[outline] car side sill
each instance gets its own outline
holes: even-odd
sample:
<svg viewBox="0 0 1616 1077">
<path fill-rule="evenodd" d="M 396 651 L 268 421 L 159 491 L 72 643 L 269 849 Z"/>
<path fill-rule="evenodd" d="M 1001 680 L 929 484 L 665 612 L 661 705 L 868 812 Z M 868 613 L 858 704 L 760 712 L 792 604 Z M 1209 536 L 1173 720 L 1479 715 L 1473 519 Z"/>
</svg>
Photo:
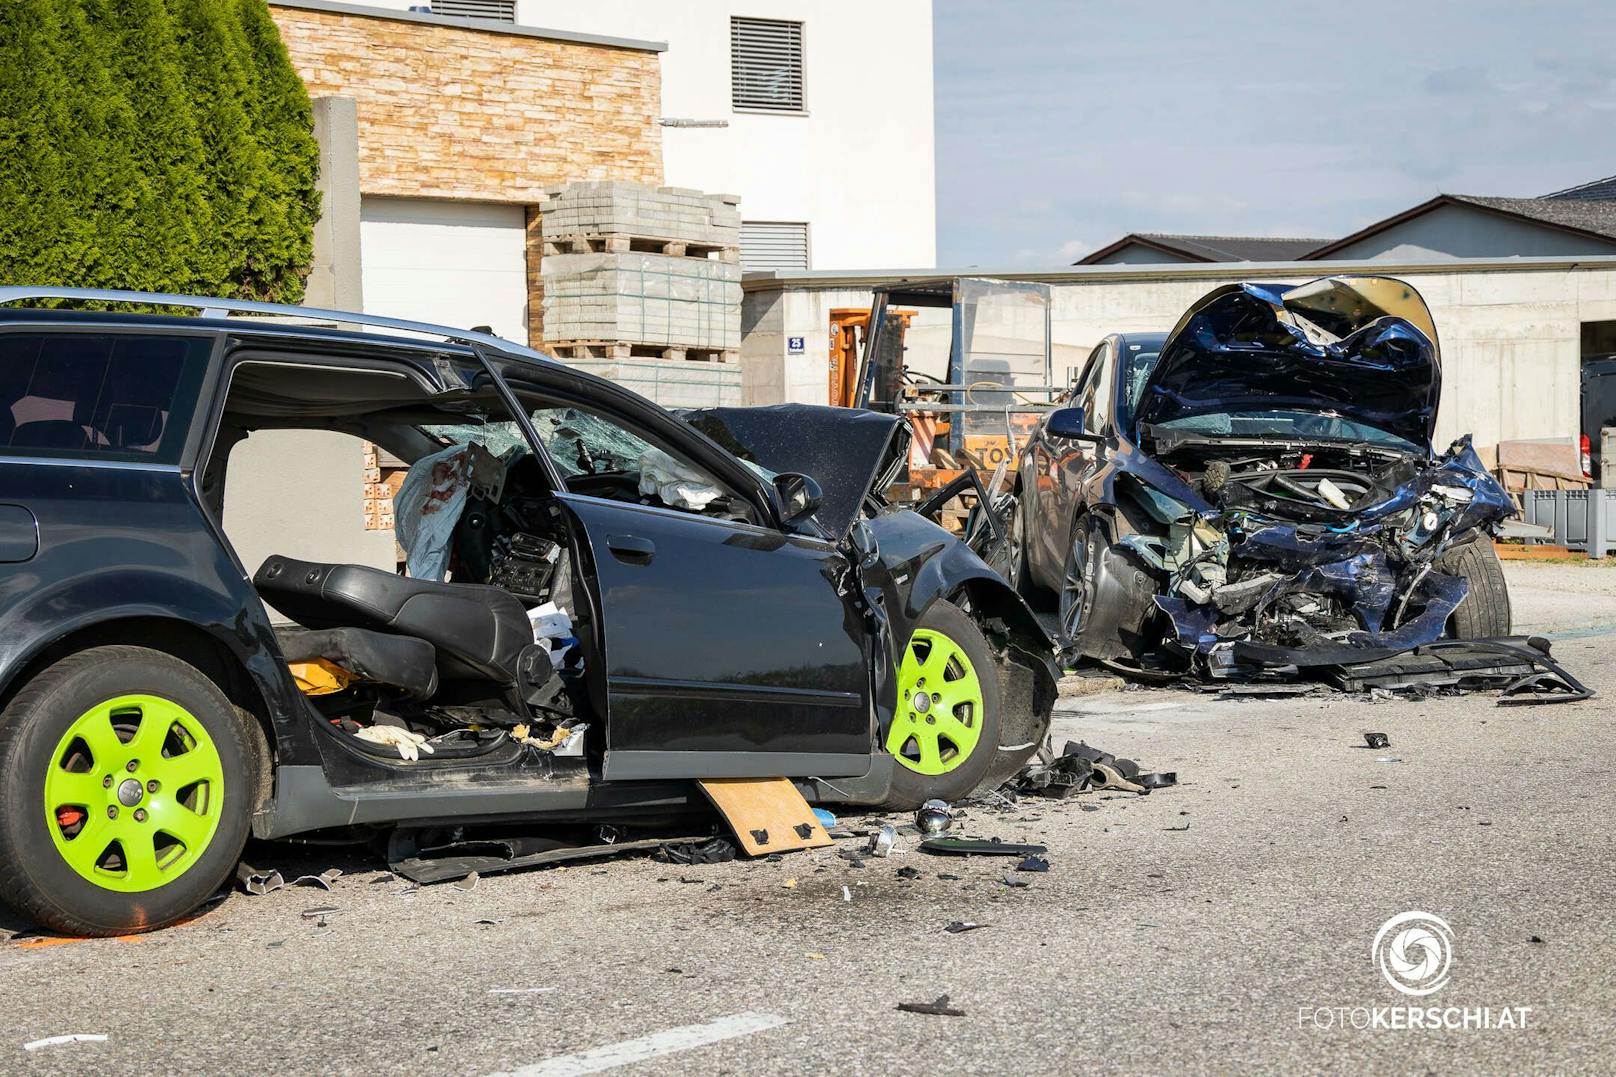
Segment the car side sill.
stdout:
<svg viewBox="0 0 1616 1077">
<path fill-rule="evenodd" d="M 609 781 L 636 780 L 821 776 L 826 777 L 850 777 L 863 775 L 871 771 L 871 756 L 864 754 L 626 750 L 607 750 L 602 776 Z"/>
</svg>

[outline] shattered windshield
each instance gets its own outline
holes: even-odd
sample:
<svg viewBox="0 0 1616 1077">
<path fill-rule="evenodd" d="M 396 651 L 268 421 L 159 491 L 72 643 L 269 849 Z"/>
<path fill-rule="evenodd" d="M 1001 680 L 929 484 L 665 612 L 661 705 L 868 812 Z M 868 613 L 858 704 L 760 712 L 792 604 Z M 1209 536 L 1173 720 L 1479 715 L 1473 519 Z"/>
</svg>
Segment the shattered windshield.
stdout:
<svg viewBox="0 0 1616 1077">
<path fill-rule="evenodd" d="M 1214 437 L 1255 438 L 1359 443 L 1418 452 L 1417 446 L 1385 431 L 1329 413 L 1297 410 L 1263 409 L 1199 414 L 1150 425 L 1153 431 L 1170 431 Z"/>
<path fill-rule="evenodd" d="M 1130 345 L 1124 358 L 1122 374 L 1124 391 L 1125 411 L 1120 418 L 1122 427 L 1131 426 L 1134 412 L 1142 396 L 1149 374 L 1153 369 L 1160 354 L 1159 350 L 1147 350 L 1138 345 Z"/>
<path fill-rule="evenodd" d="M 553 462 L 564 478 L 611 472 L 638 471 L 641 459 L 655 447 L 627 430 L 590 413 L 571 407 L 538 408 L 529 414 L 535 430 Z"/>
</svg>

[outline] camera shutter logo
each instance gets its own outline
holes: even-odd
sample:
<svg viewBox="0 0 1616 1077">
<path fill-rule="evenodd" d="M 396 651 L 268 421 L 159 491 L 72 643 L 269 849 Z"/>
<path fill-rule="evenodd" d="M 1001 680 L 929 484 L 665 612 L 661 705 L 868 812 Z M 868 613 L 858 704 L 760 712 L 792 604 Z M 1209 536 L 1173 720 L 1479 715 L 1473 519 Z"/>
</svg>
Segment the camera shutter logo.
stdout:
<svg viewBox="0 0 1616 1077">
<path fill-rule="evenodd" d="M 1409 911 L 1393 917 L 1381 926 L 1372 943 L 1372 956 L 1385 979 L 1398 991 L 1411 996 L 1430 995 L 1444 986 L 1448 979 L 1452 954 L 1452 928 L 1440 916 L 1420 911 Z"/>
</svg>

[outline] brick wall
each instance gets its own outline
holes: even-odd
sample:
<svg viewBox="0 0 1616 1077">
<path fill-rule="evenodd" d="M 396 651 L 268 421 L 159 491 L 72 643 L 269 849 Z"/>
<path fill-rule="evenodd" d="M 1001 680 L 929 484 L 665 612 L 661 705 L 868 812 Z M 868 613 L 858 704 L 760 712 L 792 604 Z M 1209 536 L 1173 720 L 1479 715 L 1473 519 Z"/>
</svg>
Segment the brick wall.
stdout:
<svg viewBox="0 0 1616 1077">
<path fill-rule="evenodd" d="M 344 95 L 357 99 L 361 192 L 368 194 L 529 204 L 539 202 L 544 189 L 573 179 L 619 179 L 661 184 L 660 60 L 655 52 L 271 5 L 271 9 L 296 67 L 312 95 Z"/>
</svg>

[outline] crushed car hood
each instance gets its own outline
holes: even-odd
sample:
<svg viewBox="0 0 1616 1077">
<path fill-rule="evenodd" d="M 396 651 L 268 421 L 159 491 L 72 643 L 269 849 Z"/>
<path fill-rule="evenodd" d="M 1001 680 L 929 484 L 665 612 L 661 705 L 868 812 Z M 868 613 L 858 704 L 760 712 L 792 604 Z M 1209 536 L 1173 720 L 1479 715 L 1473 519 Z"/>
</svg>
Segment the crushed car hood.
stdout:
<svg viewBox="0 0 1616 1077">
<path fill-rule="evenodd" d="M 1195 416 L 1258 410 L 1285 410 L 1334 416 L 1382 430 L 1421 448 L 1430 449 L 1440 393 L 1440 371 L 1434 323 L 1422 297 L 1407 283 L 1383 276 L 1328 277 L 1298 286 L 1244 282 L 1216 289 L 1192 306 L 1173 328 L 1143 389 L 1134 415 L 1141 428 Z"/>
<path fill-rule="evenodd" d="M 849 533 L 867 496 L 881 491 L 890 483 L 907 450 L 908 428 L 900 416 L 857 409 L 795 404 L 694 409 L 678 412 L 683 420 L 740 459 L 778 474 L 793 472 L 811 476 L 820 486 L 824 496 L 814 518 L 827 533 L 839 540 Z"/>
</svg>

